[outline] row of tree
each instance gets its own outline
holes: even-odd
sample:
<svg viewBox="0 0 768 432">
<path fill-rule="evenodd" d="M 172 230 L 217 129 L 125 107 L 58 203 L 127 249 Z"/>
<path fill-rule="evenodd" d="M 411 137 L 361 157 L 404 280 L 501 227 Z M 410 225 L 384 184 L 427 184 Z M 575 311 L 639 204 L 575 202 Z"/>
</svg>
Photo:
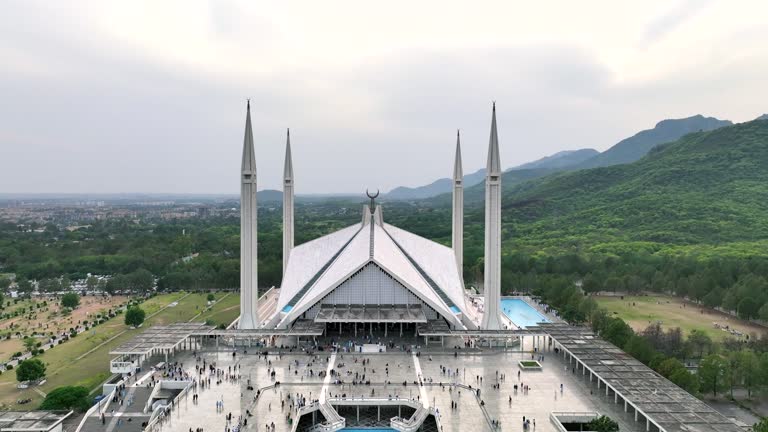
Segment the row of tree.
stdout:
<svg viewBox="0 0 768 432">
<path fill-rule="evenodd" d="M 235 288 L 239 286 L 239 221 L 234 217 L 174 221 L 146 220 L 139 224 L 120 220 L 95 222 L 91 227 L 71 232 L 51 225 L 42 233 L 19 232 L 13 224 L 0 224 L 0 266 L 18 275 L 21 284 L 26 279 L 40 280 L 44 291 L 58 291 L 71 280 L 85 278 L 88 273 L 114 275 L 112 283 L 95 281 L 89 284 L 106 291 L 131 290 L 142 291 L 151 286 L 150 275 L 157 279 L 157 287 L 165 290 L 205 288 Z M 573 238 L 556 242 L 542 233 L 518 237 L 515 231 L 522 228 L 506 220 L 503 234 L 502 285 L 505 291 L 529 291 L 553 276 L 569 277 L 571 281 L 581 281 L 585 292 L 607 291 L 637 293 L 647 291 L 673 294 L 736 313 L 743 318 L 768 318 L 768 258 L 736 244 L 714 248 L 706 245 L 685 247 L 646 242 L 624 242 L 600 243 L 600 238 Z M 300 244 L 359 221 L 358 204 L 347 202 L 299 204 L 296 209 L 296 243 Z M 413 203 L 387 202 L 387 222 L 447 245 L 450 241 L 450 206 L 429 207 Z M 279 286 L 282 275 L 282 232 L 280 212 L 259 208 L 259 285 Z M 464 279 L 469 286 L 482 281 L 484 261 L 482 214 L 475 209 L 467 209 L 464 248 Z"/>
<path fill-rule="evenodd" d="M 641 332 L 636 332 L 621 318 L 608 315 L 604 309 L 598 307 L 597 303 L 566 278 L 552 277 L 551 283 L 539 285 L 536 292 L 545 302 L 561 312 L 562 316 L 571 322 L 588 322 L 596 333 L 692 394 L 711 394 L 715 396 L 727 390 L 732 393 L 735 388 L 742 388 L 747 391 L 749 398 L 757 389 L 768 389 L 768 343 L 765 338 L 752 340 L 748 343 L 733 341 L 717 345 L 705 332 L 694 330 L 685 338 L 680 328 L 663 329 L 659 324 L 653 324 Z M 690 372 L 687 365 L 697 359 L 698 369 L 696 374 Z"/>
</svg>

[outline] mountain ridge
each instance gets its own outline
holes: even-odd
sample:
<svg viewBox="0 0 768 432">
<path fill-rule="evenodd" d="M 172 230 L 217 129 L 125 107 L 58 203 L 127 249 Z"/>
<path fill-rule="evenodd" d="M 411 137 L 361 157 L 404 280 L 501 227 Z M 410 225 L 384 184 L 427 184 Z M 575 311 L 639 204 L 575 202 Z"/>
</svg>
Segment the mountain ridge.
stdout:
<svg viewBox="0 0 768 432">
<path fill-rule="evenodd" d="M 547 173 L 582 162 L 599 153 L 593 149 L 580 149 L 576 150 L 565 150 L 521 165 L 506 169 L 504 172 L 526 170 L 522 177 L 528 178 L 527 174 L 535 172 Z M 412 187 L 401 186 L 393 189 L 382 197 L 392 200 L 408 200 L 429 198 L 451 192 L 452 184 L 452 178 L 441 178 L 427 185 Z M 481 183 L 485 177 L 485 167 L 463 176 L 464 187 L 469 188 Z"/>
<path fill-rule="evenodd" d="M 712 117 L 705 117 L 700 114 L 678 119 L 667 119 L 657 122 L 653 128 L 640 131 L 632 136 L 622 140 L 605 151 L 571 168 L 576 169 L 585 169 L 633 162 L 643 157 L 654 147 L 669 142 L 675 141 L 690 133 L 713 130 L 721 127 L 733 125 L 730 120 L 722 120 Z"/>
</svg>

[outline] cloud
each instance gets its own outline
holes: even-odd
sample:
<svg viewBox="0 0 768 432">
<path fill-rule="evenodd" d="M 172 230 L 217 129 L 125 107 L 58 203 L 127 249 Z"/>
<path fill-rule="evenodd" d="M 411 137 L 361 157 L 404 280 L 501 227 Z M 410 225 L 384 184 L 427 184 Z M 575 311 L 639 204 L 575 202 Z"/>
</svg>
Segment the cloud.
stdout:
<svg viewBox="0 0 768 432">
<path fill-rule="evenodd" d="M 646 46 L 651 45 L 666 37 L 687 22 L 695 17 L 713 3 L 712 0 L 677 0 L 662 13 L 653 18 L 646 26 L 641 36 L 641 45 Z"/>
<path fill-rule="evenodd" d="M 77 4 L 24 1 L 7 3 L 0 18 L 0 95 L 0 154 L 9 161 L 0 172 L 0 192 L 153 192 L 236 193 L 246 97 L 251 97 L 260 187 L 277 188 L 280 184 L 286 126 L 291 128 L 297 193 L 350 192 L 423 184 L 451 174 L 455 129 L 461 127 L 466 172 L 484 166 L 492 99 L 497 101 L 503 165 L 512 166 L 566 149 L 589 147 L 602 149 L 664 118 L 702 113 L 731 119 L 752 118 L 766 110 L 756 106 L 768 97 L 762 78 L 768 71 L 765 27 L 754 19 L 743 26 L 738 18 L 760 15 L 715 3 L 716 13 L 729 18 L 714 23 L 711 12 L 686 22 L 679 11 L 646 28 L 648 11 L 640 7 L 610 21 L 582 6 L 556 13 L 498 3 L 492 14 L 487 9 L 420 6 L 406 17 L 394 9 L 370 9 L 361 4 L 340 14 L 323 4 L 255 6 L 249 2 L 86 2 Z M 637 35 L 676 42 L 637 53 Z M 685 38 L 670 29 L 687 22 Z M 707 47 L 701 47 L 693 36 L 709 36 Z M 431 10 L 440 10 L 439 18 L 423 20 Z M 626 72 L 643 69 L 642 80 Z"/>
</svg>

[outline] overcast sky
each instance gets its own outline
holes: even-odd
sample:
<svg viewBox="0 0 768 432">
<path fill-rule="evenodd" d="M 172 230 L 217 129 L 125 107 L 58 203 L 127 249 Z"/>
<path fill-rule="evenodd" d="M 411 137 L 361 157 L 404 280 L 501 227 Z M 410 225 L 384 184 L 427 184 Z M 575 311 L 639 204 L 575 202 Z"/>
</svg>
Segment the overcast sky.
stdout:
<svg viewBox="0 0 768 432">
<path fill-rule="evenodd" d="M 591 147 L 601 151 L 662 119 L 702 114 L 740 122 L 768 112 L 768 4 L 764 1 L 498 1 L 279 2 L 229 1 L 2 1 L 0 19 L 0 192 L 93 192 L 238 193 L 246 97 L 251 99 L 259 188 L 280 188 L 286 127 L 291 130 L 297 193 L 362 192 L 366 188 L 387 190 L 398 185 L 420 185 L 451 174 L 456 129 L 461 128 L 465 173 L 485 165 L 492 99 L 497 101 L 502 166 L 511 167 L 561 150 Z"/>
</svg>

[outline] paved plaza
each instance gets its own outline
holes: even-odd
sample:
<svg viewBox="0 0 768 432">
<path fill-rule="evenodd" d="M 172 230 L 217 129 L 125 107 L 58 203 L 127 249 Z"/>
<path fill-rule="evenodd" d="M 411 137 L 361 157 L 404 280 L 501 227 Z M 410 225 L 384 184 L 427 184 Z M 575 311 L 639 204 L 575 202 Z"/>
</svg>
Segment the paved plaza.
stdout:
<svg viewBox="0 0 768 432">
<path fill-rule="evenodd" d="M 198 352 L 195 357 L 189 352 L 182 352 L 172 360 L 181 363 L 185 371 L 200 381 L 204 377 L 195 373 L 202 360 L 228 375 L 230 370 L 237 379 L 213 380 L 209 387 L 188 392 L 159 425 L 159 431 L 228 431 L 234 431 L 241 417 L 246 421 L 240 430 L 257 431 L 291 431 L 298 403 L 310 404 L 320 399 L 403 398 L 436 410 L 441 430 L 446 432 L 493 431 L 492 421 L 497 421 L 502 431 L 522 431 L 522 416 L 536 421 L 536 431 L 557 431 L 550 421 L 550 412 L 599 412 L 619 421 L 622 431 L 645 431 L 645 421 L 635 422 L 633 415 L 624 413 L 622 404 L 616 404 L 580 373 L 574 374 L 561 357 L 544 351 L 541 371 L 520 371 L 517 361 L 531 358 L 531 341 L 527 341 L 522 351 L 518 348 L 507 350 L 458 350 L 434 348 L 411 352 L 399 351 L 369 354 L 319 351 L 310 355 L 304 352 L 272 351 L 265 356 L 254 348 L 245 353 L 241 347 L 233 357 L 231 349 L 208 347 L 209 351 Z M 329 366 L 339 374 L 332 378 L 328 375 Z M 350 418 L 347 425 L 355 425 L 355 418 Z M 217 401 L 223 401 L 223 408 L 218 408 Z"/>
</svg>

